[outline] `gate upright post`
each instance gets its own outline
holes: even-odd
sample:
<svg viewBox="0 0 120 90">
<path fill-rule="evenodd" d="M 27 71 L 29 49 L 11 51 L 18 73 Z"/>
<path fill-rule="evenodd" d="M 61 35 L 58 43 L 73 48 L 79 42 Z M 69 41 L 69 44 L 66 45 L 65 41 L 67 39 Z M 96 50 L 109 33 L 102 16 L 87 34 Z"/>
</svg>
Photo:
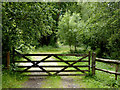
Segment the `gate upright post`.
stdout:
<svg viewBox="0 0 120 90">
<path fill-rule="evenodd" d="M 92 53 L 92 75 L 95 75 L 95 65 L 96 53 Z"/>
<path fill-rule="evenodd" d="M 116 64 L 116 72 L 117 73 L 118 72 L 119 64 Z M 115 80 L 117 80 L 117 74 L 116 74 L 115 75 Z"/>
<path fill-rule="evenodd" d="M 89 73 L 90 71 L 90 54 L 91 54 L 89 50 L 89 58 L 88 56 L 89 64 Z"/>
</svg>

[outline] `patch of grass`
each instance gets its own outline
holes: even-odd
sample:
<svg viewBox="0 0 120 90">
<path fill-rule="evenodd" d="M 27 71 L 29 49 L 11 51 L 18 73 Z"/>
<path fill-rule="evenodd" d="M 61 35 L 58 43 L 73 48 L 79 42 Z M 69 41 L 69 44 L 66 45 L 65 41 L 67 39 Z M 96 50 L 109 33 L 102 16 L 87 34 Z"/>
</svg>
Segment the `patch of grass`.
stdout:
<svg viewBox="0 0 120 90">
<path fill-rule="evenodd" d="M 92 76 L 88 76 L 83 79 L 83 82 L 87 84 L 87 88 L 119 88 L 120 86 L 119 87 L 120 82 L 117 80 L 118 81 L 114 80 L 114 76 L 111 75 L 104 72 L 102 72 L 96 71 L 96 75 L 94 77 Z"/>
<path fill-rule="evenodd" d="M 20 73 L 16 73 L 11 71 L 4 70 L 2 74 L 2 88 L 21 88 L 24 86 L 22 85 L 26 80 L 27 82 L 28 78 L 24 76 L 24 78 Z"/>
<path fill-rule="evenodd" d="M 59 45 L 59 47 L 48 46 L 44 46 L 32 51 L 31 53 L 39 53 L 37 52 L 41 53 L 39 52 L 43 53 L 41 52 L 46 53 L 44 52 L 49 53 L 60 53 L 64 54 L 65 53 L 69 54 L 70 53 L 74 53 L 74 52 L 77 53 L 77 52 L 82 53 L 84 53 L 86 50 L 83 51 L 84 47 L 80 47 L 76 48 L 79 49 L 75 52 L 74 49 L 73 45 L 72 47 L 72 50 L 70 52 L 70 49 L 68 45 Z"/>
<path fill-rule="evenodd" d="M 120 79 L 119 81 L 120 77 L 118 80 L 115 80 L 115 75 L 113 74 L 111 74 L 104 72 L 96 70 L 95 72 L 95 76 L 90 76 L 92 75 L 88 76 L 87 76 L 83 79 L 83 83 L 84 81 L 87 85 L 87 88 L 120 88 Z M 115 71 L 115 67 L 111 64 L 101 63 L 103 62 L 97 62 L 96 65 L 96 67 L 103 69 L 105 69 L 111 71 Z"/>
<path fill-rule="evenodd" d="M 61 46 L 54 48 L 56 47 L 50 46 L 45 46 L 41 47 L 30 53 L 42 52 L 40 53 L 44 52 L 45 54 L 45 52 L 56 53 L 56 52 L 59 53 L 67 51 L 69 51 L 69 47 L 67 46 Z"/>
<path fill-rule="evenodd" d="M 40 88 L 61 88 L 60 84 L 61 86 L 61 77 L 59 76 L 48 76 L 45 81 L 44 80 L 42 86 L 41 84 L 42 87 Z"/>
</svg>

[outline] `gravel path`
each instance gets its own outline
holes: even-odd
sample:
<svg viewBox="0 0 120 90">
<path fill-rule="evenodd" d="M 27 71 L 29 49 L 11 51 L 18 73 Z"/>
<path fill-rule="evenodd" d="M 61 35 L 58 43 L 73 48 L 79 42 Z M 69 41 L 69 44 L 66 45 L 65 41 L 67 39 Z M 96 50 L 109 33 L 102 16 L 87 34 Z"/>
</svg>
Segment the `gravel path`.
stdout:
<svg viewBox="0 0 120 90">
<path fill-rule="evenodd" d="M 42 84 L 43 86 L 46 82 L 47 84 L 47 80 L 48 78 L 46 76 L 42 77 L 37 77 L 33 76 L 35 77 L 29 77 L 28 81 L 26 81 L 23 85 L 24 88 L 42 88 Z M 82 87 L 79 83 L 75 83 L 75 79 L 76 80 L 75 78 L 74 80 L 72 76 L 61 76 L 61 78 L 60 85 L 57 86 L 61 86 L 57 88 L 81 88 Z M 58 65 L 58 63 L 56 62 L 47 63 L 49 62 L 45 63 L 41 63 L 38 65 L 44 65 L 42 64 L 47 65 L 51 65 L 49 64 L 54 65 Z M 42 60 L 40 59 L 45 58 L 43 57 L 39 56 L 41 57 L 36 56 L 36 57 L 31 58 L 34 60 Z M 31 65 L 33 64 L 30 63 L 22 63 L 19 65 L 28 65 L 26 66 Z M 40 68 L 31 68 L 31 70 L 40 70 Z M 56 60 L 52 57 L 50 57 L 49 60 Z M 54 68 L 54 70 L 57 69 L 55 70 L 60 70 L 60 68 Z M 37 73 L 30 73 L 33 74 L 39 74 L 39 72 L 35 72 Z M 49 87 L 53 88 L 51 87 L 53 86 L 46 86 L 46 88 Z M 46 68 L 45 68 L 45 69 L 49 70 Z M 52 67 L 51 69 L 53 69 Z M 55 84 L 57 84 L 56 82 Z"/>
</svg>

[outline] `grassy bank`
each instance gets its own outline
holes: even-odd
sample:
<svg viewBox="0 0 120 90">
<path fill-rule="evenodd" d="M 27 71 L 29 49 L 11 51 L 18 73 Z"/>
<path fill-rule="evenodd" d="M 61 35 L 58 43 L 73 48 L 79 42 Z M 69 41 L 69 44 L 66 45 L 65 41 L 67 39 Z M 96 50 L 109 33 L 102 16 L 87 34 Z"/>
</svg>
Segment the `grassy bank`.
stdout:
<svg viewBox="0 0 120 90">
<path fill-rule="evenodd" d="M 27 77 L 23 77 L 20 73 L 16 73 L 11 71 L 3 70 L 2 75 L 2 88 L 21 88 L 24 86 L 22 84 L 26 81 L 29 79 Z"/>
</svg>

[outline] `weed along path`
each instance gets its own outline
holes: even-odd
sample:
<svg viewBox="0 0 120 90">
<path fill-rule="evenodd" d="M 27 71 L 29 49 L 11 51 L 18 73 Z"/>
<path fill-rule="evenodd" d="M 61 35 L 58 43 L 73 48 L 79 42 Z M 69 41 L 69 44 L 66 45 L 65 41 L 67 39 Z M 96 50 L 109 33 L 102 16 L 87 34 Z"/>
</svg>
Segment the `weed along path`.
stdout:
<svg viewBox="0 0 120 90">
<path fill-rule="evenodd" d="M 30 77 L 30 75 L 28 81 L 26 81 L 23 85 L 24 88 L 85 88 L 85 85 L 80 81 L 82 81 L 81 78 L 82 80 L 81 76 L 41 76 L 37 77 L 39 76 L 34 76 Z M 46 66 L 50 65 L 54 65 L 55 66 L 59 64 L 56 62 L 48 62 L 42 63 L 43 62 L 39 63 L 39 67 L 41 65 L 48 65 Z M 40 60 L 46 57 L 41 56 L 34 56 L 33 55 L 32 60 Z M 49 70 L 54 70 L 52 69 L 57 70 L 61 70 L 61 68 L 46 68 L 48 67 L 44 68 L 44 69 Z M 30 74 L 36 74 L 34 75 L 41 73 L 45 73 L 43 72 L 33 72 Z M 51 58 L 48 58 L 48 60 L 57 60 L 53 57 L 49 57 Z M 29 70 L 40 70 L 40 68 L 32 68 Z M 31 65 L 30 63 L 26 63 L 26 65 Z M 40 53 L 38 54 L 43 54 L 43 53 L 44 52 Z M 49 53 L 44 53 L 44 54 L 48 54 Z M 54 73 L 53 71 L 52 75 Z M 22 64 L 23 66 L 23 63 Z"/>
</svg>

